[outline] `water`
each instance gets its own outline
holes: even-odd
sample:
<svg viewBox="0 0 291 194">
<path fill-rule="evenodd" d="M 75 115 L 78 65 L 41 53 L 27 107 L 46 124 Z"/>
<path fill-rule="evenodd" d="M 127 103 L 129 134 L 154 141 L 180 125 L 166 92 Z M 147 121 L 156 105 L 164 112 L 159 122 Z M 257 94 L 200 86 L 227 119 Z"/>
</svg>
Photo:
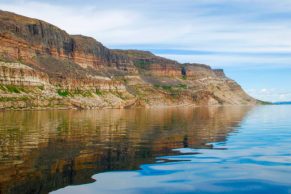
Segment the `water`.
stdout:
<svg viewBox="0 0 291 194">
<path fill-rule="evenodd" d="M 10 111 L 0 112 L 0 194 L 13 193 L 29 194 L 34 193 L 66 193 L 81 194 L 98 193 L 102 194 L 111 193 L 127 194 L 144 193 L 188 193 L 211 194 L 215 193 L 232 194 L 258 193 L 263 194 L 278 194 L 291 193 L 291 111 L 290 106 L 261 106 L 259 107 L 224 107 L 202 108 L 184 108 L 145 110 L 141 109 L 129 110 L 75 111 Z"/>
</svg>

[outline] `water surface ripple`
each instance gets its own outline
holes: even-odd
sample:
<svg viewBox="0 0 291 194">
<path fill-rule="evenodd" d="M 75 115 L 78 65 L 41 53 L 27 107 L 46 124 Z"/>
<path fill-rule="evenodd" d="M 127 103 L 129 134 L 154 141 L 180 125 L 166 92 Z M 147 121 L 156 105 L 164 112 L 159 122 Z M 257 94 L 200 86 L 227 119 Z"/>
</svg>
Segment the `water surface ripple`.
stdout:
<svg viewBox="0 0 291 194">
<path fill-rule="evenodd" d="M 187 193 L 210 194 L 220 193 L 227 194 L 244 194 L 248 193 L 261 194 L 291 194 L 291 111 L 290 106 L 262 106 L 258 107 L 223 107 L 201 108 L 181 108 L 146 110 L 141 109 L 129 110 L 75 111 L 30 111 L 20 112 L 16 111 L 0 112 L 0 193 L 80 193 L 85 194 L 98 193 L 102 194 L 111 193 L 139 194 L 148 193 Z"/>
</svg>

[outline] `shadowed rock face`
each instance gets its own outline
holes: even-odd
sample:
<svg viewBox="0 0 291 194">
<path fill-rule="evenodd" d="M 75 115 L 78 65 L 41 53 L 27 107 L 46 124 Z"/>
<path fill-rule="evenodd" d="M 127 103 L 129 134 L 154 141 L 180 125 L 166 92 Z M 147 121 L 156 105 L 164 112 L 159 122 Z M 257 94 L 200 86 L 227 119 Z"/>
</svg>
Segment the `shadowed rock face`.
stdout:
<svg viewBox="0 0 291 194">
<path fill-rule="evenodd" d="M 137 170 L 141 164 L 151 163 L 155 161 L 155 157 L 159 156 L 177 154 L 171 149 L 184 147 L 197 148 L 212 148 L 208 143 L 225 141 L 227 137 L 246 115 L 250 109 L 249 107 L 214 107 L 210 108 L 142 110 L 144 109 L 89 111 L 8 111 L 0 113 L 0 193 L 7 194 L 21 193 L 25 194 L 46 193 L 70 185 L 83 184 L 93 182 L 92 175 L 100 172 L 116 170 Z"/>
<path fill-rule="evenodd" d="M 57 27 L 40 20 L 29 18 L 4 11 L 0 11 L 0 103 L 1 108 L 45 108 L 50 104 L 51 108 L 62 107 L 95 108 L 112 107 L 119 108 L 135 106 L 160 106 L 185 105 L 257 104 L 256 100 L 248 96 L 237 83 L 225 76 L 222 70 L 213 70 L 209 66 L 201 64 L 181 64 L 175 61 L 160 57 L 146 51 L 130 50 L 110 50 L 92 38 L 80 35 L 70 35 Z M 18 87 L 19 92 L 15 92 L 11 87 Z M 54 103 L 57 98 L 58 103 Z M 52 103 L 42 103 L 52 101 Z"/>
</svg>

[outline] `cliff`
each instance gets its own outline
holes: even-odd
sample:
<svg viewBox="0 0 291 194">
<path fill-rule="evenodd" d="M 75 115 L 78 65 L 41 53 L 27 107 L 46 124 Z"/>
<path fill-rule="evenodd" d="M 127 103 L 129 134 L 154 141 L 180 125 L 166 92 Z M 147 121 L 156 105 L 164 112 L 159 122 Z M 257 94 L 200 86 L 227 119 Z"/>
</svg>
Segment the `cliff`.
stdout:
<svg viewBox="0 0 291 194">
<path fill-rule="evenodd" d="M 229 105 L 254 104 L 259 103 L 246 94 L 236 82 L 226 77 L 222 70 L 213 70 L 209 66 L 201 64 L 181 64 L 175 61 L 160 57 L 146 51 L 130 50 L 110 50 L 92 38 L 79 35 L 70 35 L 57 27 L 40 20 L 29 18 L 0 10 L 0 108 L 102 108 L 110 107 L 117 108 L 122 108 L 134 106 L 161 106 L 184 105 Z"/>
</svg>

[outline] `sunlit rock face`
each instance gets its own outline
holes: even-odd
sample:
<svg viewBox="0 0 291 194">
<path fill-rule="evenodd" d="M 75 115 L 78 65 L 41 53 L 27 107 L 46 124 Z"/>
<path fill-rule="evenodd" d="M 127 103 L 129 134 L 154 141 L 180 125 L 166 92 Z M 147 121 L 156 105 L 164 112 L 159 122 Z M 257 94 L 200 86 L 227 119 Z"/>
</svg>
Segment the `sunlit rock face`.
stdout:
<svg viewBox="0 0 291 194">
<path fill-rule="evenodd" d="M 94 69 L 99 69 L 107 67 L 111 67 L 123 71 L 134 72 L 135 69 L 131 61 L 130 62 L 126 56 L 113 55 L 110 50 L 105 47 L 94 39 L 89 37 L 78 35 L 71 36 L 64 31 L 48 23 L 38 20 L 20 16 L 6 12 L 1 11 L 0 22 L 1 26 L 0 30 L 1 34 L 1 53 L 5 54 L 10 57 L 20 60 L 27 63 L 32 63 L 36 65 L 40 65 L 37 60 L 38 56 L 43 55 L 48 55 L 58 59 L 69 59 L 82 67 L 86 68 L 90 67 Z"/>
<path fill-rule="evenodd" d="M 235 81 L 231 80 L 224 75 L 223 70 L 214 70 L 209 66 L 201 64 L 181 64 L 175 61 L 160 57 L 146 51 L 130 50 L 112 50 L 107 48 L 93 38 L 80 35 L 70 35 L 57 27 L 40 20 L 25 17 L 8 12 L 0 11 L 0 96 L 0 108 L 44 108 L 48 107 L 55 108 L 120 108 L 142 106 L 150 107 L 163 106 L 190 105 L 227 105 L 255 104 L 259 102 L 247 95 Z M 13 103 L 18 100 L 22 103 Z"/>
<path fill-rule="evenodd" d="M 41 86 L 49 83 L 49 77 L 45 74 L 44 73 L 35 71 L 34 69 L 20 63 L 10 63 L 0 62 L 0 82 L 5 85 L 18 85 L 37 86 Z"/>
</svg>

